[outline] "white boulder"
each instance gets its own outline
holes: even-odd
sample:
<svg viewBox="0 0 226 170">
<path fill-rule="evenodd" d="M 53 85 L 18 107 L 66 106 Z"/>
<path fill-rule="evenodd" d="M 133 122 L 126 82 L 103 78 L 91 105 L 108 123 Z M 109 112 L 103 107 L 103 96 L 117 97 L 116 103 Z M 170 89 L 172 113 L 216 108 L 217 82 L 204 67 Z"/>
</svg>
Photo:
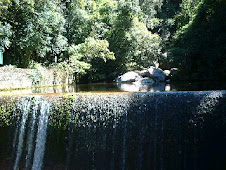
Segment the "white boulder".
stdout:
<svg viewBox="0 0 226 170">
<path fill-rule="evenodd" d="M 155 80 L 161 82 L 165 81 L 167 76 L 166 75 L 162 69 L 153 67 L 152 65 L 148 70 L 149 75 L 147 76 L 150 77 L 150 78 Z"/>
<path fill-rule="evenodd" d="M 126 73 L 118 77 L 117 76 L 116 82 L 119 83 L 125 83 L 123 82 L 127 83 L 125 82 L 129 83 L 137 81 L 140 79 L 142 79 L 142 78 L 137 72 L 133 71 L 130 71 Z"/>
</svg>

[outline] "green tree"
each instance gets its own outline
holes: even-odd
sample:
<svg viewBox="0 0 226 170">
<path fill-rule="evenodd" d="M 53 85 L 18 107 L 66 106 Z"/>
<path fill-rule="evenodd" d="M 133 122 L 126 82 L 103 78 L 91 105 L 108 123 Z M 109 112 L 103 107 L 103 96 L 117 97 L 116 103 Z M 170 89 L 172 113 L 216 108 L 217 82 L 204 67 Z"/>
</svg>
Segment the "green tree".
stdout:
<svg viewBox="0 0 226 170">
<path fill-rule="evenodd" d="M 108 68 L 111 68 L 109 73 L 112 73 L 112 77 L 127 71 L 127 70 L 131 70 L 150 66 L 153 62 L 157 60 L 160 49 L 160 43 L 161 39 L 157 34 L 153 34 L 148 30 L 146 26 L 142 21 L 142 12 L 139 5 L 138 1 L 129 1 L 125 2 L 123 1 L 119 1 L 118 8 L 118 14 L 112 29 L 109 39 L 110 44 L 110 48 L 115 54 L 116 58 L 116 62 L 109 61 Z"/>
<path fill-rule="evenodd" d="M 11 43 L 10 38 L 12 34 L 11 25 L 10 26 L 10 21 L 5 18 L 6 13 L 7 15 L 9 4 L 10 6 L 11 2 L 10 0 L 3 0 L 1 1 L 0 2 L 0 48 L 3 48 L 3 51 L 6 47 L 6 49 L 10 47 Z"/>
<path fill-rule="evenodd" d="M 131 49 L 128 53 L 128 62 L 127 60 L 128 69 L 141 69 L 146 68 L 152 65 L 154 65 L 154 63 L 159 61 L 159 60 L 161 49 L 160 45 L 161 39 L 158 34 L 154 34 L 147 30 L 147 29 L 144 23 L 138 21 L 138 19 L 134 19 L 134 25 L 130 30 L 127 35 L 128 36 L 127 38 L 130 43 Z"/>
<path fill-rule="evenodd" d="M 193 18 L 194 20 L 196 16 L 200 5 L 203 3 L 202 0 L 182 0 L 182 3 L 180 5 L 181 9 L 180 13 L 178 13 L 175 17 L 178 30 L 179 29 L 184 26 L 190 22 L 192 22 Z"/>
<path fill-rule="evenodd" d="M 226 14 L 225 5 L 226 5 L 225 1 L 221 0 L 200 0 L 196 6 L 187 8 L 183 7 L 185 11 L 182 10 L 182 13 L 185 13 L 185 18 L 188 18 L 186 22 L 180 26 L 175 35 L 173 43 L 170 50 L 170 59 L 173 65 L 177 66 L 181 69 L 183 74 L 181 78 L 186 79 L 210 80 L 211 79 L 225 79 L 226 58 L 225 57 L 225 36 L 226 38 L 225 29 L 226 23 L 224 18 Z M 193 2 L 187 3 L 190 1 L 185 1 L 188 6 Z"/>
<path fill-rule="evenodd" d="M 67 30 L 65 35 L 68 39 L 69 45 L 74 44 L 79 44 L 84 42 L 87 37 L 92 37 L 96 39 L 105 39 L 108 33 L 111 28 L 114 21 L 114 19 L 117 13 L 115 12 L 117 5 L 116 1 L 110 0 L 97 0 L 99 1 L 93 0 L 85 0 L 81 1 L 75 0 L 69 0 L 71 1 L 66 1 L 62 3 L 65 4 L 66 9 L 64 15 L 65 13 L 66 23 L 66 30 Z"/>
<path fill-rule="evenodd" d="M 109 43 L 105 40 L 97 40 L 93 38 L 85 38 L 85 42 L 78 45 L 72 45 L 69 49 L 69 53 L 70 59 L 69 57 L 70 65 L 76 74 L 80 75 L 84 74 L 88 71 L 89 73 L 87 78 L 91 81 L 103 80 L 102 79 L 106 78 L 105 75 L 101 75 L 99 71 L 100 68 L 103 67 L 104 63 L 108 60 L 115 60 L 114 53 L 110 52 L 109 47 Z"/>
<path fill-rule="evenodd" d="M 40 1 L 30 0 L 19 0 L 17 1 L 13 1 L 9 7 L 7 12 L 4 16 L 6 19 L 11 21 L 11 27 L 13 34 L 11 40 L 12 42 L 10 48 L 6 51 L 6 55 L 9 60 L 6 62 L 17 64 L 18 66 L 25 67 L 28 65 L 30 60 L 34 60 L 40 62 L 53 62 L 53 56 L 60 56 L 61 52 L 66 50 L 67 43 L 67 39 L 63 35 L 65 28 L 64 29 L 65 20 L 63 16 L 63 12 L 59 1 L 50 1 L 44 0 Z"/>
</svg>

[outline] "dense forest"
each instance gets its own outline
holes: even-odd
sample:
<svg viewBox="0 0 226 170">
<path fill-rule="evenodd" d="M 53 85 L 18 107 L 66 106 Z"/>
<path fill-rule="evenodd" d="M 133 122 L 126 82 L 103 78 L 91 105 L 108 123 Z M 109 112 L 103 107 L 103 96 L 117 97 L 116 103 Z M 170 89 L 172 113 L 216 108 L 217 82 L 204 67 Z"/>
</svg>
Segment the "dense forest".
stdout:
<svg viewBox="0 0 226 170">
<path fill-rule="evenodd" d="M 0 0 L 0 46 L 4 53 L 4 64 L 9 66 L 9 64 L 24 68 L 34 68 L 39 62 L 43 67 L 48 67 L 52 66 L 72 72 L 77 75 L 78 79 L 91 82 L 106 81 L 110 81 L 120 74 L 130 70 L 142 69 L 158 63 L 160 68 L 167 69 L 174 67 L 179 69 L 178 79 L 187 80 L 221 80 L 225 78 L 226 68 L 226 59 L 225 55 L 226 47 L 226 1 L 224 0 Z"/>
</svg>

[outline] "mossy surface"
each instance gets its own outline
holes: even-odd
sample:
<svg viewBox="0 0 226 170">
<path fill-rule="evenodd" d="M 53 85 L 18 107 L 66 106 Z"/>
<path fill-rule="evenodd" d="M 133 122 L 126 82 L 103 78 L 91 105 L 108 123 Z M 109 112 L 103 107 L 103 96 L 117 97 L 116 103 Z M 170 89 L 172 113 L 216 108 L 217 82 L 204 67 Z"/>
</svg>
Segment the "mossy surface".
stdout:
<svg viewBox="0 0 226 170">
<path fill-rule="evenodd" d="M 72 110 L 73 110 L 74 102 L 74 96 L 60 96 L 62 97 L 53 98 L 53 99 L 51 102 L 51 108 L 49 120 L 49 125 L 52 126 L 59 128 L 61 128 L 65 130 L 68 126 L 70 122 Z"/>
<path fill-rule="evenodd" d="M 15 120 L 15 115 L 13 114 L 14 112 L 17 101 L 17 98 L 13 97 L 0 97 L 0 126 L 10 126 L 13 122 L 14 118 Z"/>
<path fill-rule="evenodd" d="M 54 126 L 58 128 L 61 128 L 66 129 L 69 124 L 74 103 L 74 99 L 75 97 L 71 95 L 66 95 L 68 96 L 46 97 L 46 100 L 50 100 L 51 105 L 51 109 L 49 119 L 49 124 L 50 126 Z M 31 105 L 30 109 L 31 111 L 34 104 L 34 101 L 36 98 L 41 96 L 20 96 L 22 97 L 14 96 L 4 96 L 0 97 L 0 126 L 9 126 L 13 124 L 18 116 L 21 116 L 18 107 L 22 104 L 18 102 L 23 98 L 28 98 L 30 99 L 32 104 Z M 29 114 L 32 112 L 30 111 L 27 113 Z"/>
</svg>

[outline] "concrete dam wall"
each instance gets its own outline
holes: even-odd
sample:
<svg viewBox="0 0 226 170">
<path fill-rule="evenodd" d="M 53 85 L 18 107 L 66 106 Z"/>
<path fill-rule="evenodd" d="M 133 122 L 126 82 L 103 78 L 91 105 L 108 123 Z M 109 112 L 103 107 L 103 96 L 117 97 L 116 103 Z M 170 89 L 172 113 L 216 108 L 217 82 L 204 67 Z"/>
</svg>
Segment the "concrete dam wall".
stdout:
<svg viewBox="0 0 226 170">
<path fill-rule="evenodd" d="M 225 168 L 225 137 L 226 91 L 205 91 L 201 92 L 171 92 L 149 93 L 80 93 L 67 95 L 63 96 L 59 95 L 53 96 L 8 96 L 0 97 L 0 166 L 4 169 L 96 169 L 137 169 L 170 170 L 194 170 L 221 169 Z"/>
</svg>

